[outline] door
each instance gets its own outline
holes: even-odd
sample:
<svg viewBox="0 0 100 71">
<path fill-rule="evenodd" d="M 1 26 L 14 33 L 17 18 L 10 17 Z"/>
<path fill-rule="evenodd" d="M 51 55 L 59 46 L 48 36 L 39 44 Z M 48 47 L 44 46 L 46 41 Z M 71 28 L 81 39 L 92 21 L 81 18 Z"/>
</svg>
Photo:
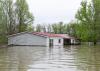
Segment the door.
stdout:
<svg viewBox="0 0 100 71">
<path fill-rule="evenodd" d="M 52 46 L 53 46 L 53 39 L 49 39 L 49 45 Z"/>
<path fill-rule="evenodd" d="M 64 45 L 70 45 L 71 44 L 71 40 L 69 39 L 64 39 Z"/>
</svg>

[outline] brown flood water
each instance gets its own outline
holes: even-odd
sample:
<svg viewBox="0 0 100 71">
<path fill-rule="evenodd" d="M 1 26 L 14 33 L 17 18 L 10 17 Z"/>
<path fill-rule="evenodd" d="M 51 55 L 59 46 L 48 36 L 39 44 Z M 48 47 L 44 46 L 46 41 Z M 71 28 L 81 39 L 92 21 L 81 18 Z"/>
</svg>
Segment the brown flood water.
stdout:
<svg viewBox="0 0 100 71">
<path fill-rule="evenodd" d="M 19 46 L 15 46 L 11 47 L 5 48 L 0 48 L 0 71 L 100 71 L 100 46 L 94 46 L 96 47 L 92 46 L 91 47 L 85 46 L 67 46 L 65 47 L 57 46 L 49 48 L 50 47 L 41 47 Z"/>
</svg>

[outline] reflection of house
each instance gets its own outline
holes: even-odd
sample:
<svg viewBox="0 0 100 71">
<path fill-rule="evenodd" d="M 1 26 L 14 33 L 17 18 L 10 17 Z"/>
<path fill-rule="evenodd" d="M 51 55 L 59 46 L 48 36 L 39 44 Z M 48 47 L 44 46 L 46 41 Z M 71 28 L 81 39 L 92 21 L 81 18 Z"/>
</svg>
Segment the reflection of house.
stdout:
<svg viewBox="0 0 100 71">
<path fill-rule="evenodd" d="M 39 45 L 42 46 L 46 46 L 55 45 L 53 46 L 58 45 L 63 45 L 66 44 L 64 45 L 69 44 L 76 44 L 76 39 L 72 37 L 68 36 L 70 35 L 64 34 L 54 34 L 50 33 L 36 32 L 31 33 L 23 32 L 22 33 L 14 34 L 9 36 L 8 41 L 8 45 L 37 45 L 35 46 Z"/>
</svg>

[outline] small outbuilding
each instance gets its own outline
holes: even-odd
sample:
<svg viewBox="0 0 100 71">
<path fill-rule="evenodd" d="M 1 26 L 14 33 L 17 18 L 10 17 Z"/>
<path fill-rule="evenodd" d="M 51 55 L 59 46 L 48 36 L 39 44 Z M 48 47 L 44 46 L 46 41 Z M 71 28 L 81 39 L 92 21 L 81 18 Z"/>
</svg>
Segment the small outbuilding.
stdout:
<svg viewBox="0 0 100 71">
<path fill-rule="evenodd" d="M 8 45 L 25 45 L 29 46 L 27 45 L 41 46 L 57 46 L 57 45 L 61 46 L 69 44 L 76 44 L 76 39 L 72 37 L 68 36 L 70 35 L 64 34 L 54 34 L 50 33 L 38 32 L 29 32 L 31 33 L 27 32 L 21 32 L 23 33 L 19 33 L 11 35 L 8 37 Z"/>
</svg>

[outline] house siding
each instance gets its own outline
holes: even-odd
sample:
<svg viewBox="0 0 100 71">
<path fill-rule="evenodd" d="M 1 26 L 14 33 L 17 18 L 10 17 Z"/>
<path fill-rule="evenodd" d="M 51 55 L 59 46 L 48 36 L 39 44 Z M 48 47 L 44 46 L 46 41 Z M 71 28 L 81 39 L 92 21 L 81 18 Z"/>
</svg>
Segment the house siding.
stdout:
<svg viewBox="0 0 100 71">
<path fill-rule="evenodd" d="M 50 37 L 46 38 L 46 46 L 50 47 L 49 46 L 49 38 Z"/>
<path fill-rule="evenodd" d="M 71 39 L 71 44 L 80 44 L 80 41 L 76 39 Z"/>
<path fill-rule="evenodd" d="M 12 45 L 10 44 L 17 45 L 34 45 L 47 46 L 47 38 L 45 37 L 43 37 L 31 34 L 26 33 L 24 34 L 16 35 L 8 38 L 8 45 Z"/>
<path fill-rule="evenodd" d="M 53 46 L 63 46 L 63 38 L 57 37 L 52 37 L 48 39 L 53 39 Z M 61 43 L 59 43 L 59 38 L 61 41 Z"/>
</svg>

